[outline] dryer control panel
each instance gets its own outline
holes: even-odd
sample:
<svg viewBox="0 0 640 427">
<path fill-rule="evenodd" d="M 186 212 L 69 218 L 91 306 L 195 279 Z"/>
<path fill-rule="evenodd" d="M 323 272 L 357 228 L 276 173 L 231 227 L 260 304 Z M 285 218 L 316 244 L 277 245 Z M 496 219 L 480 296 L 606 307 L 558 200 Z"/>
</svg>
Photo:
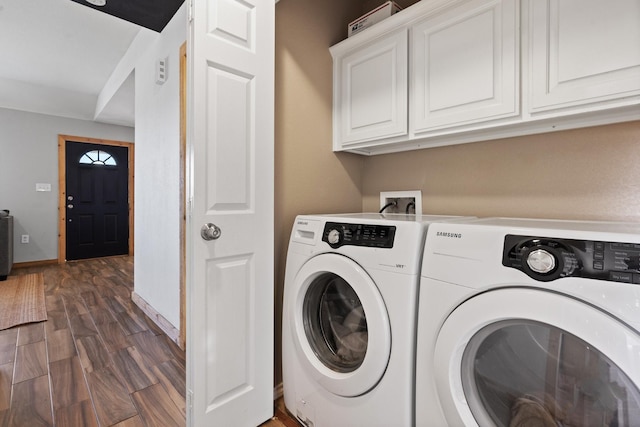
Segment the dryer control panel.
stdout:
<svg viewBox="0 0 640 427">
<path fill-rule="evenodd" d="M 541 281 L 549 281 L 565 277 L 578 277 L 636 284 L 640 284 L 640 243 L 595 241 L 564 239 L 517 235 L 506 235 L 505 239 L 502 264 L 507 267 L 515 268 L 522 271 L 532 278 Z"/>
<path fill-rule="evenodd" d="M 393 248 L 396 227 L 392 226 L 372 224 L 356 224 L 348 223 L 326 222 L 323 233 L 322 241 L 326 242 L 334 249 L 345 245 L 371 247 L 384 248 Z"/>
</svg>

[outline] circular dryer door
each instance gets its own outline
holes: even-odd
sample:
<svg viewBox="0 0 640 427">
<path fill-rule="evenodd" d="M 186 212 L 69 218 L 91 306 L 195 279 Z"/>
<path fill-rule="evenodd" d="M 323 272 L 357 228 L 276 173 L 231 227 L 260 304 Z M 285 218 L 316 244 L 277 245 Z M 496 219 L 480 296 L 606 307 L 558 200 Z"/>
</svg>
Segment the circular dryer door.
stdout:
<svg viewBox="0 0 640 427">
<path fill-rule="evenodd" d="M 640 337 L 638 333 L 612 317 L 586 303 L 550 292 L 518 288 L 491 291 L 474 297 L 460 305 L 446 320 L 439 333 L 436 343 L 434 365 L 437 391 L 443 406 L 443 411 L 450 425 L 510 426 L 637 426 L 640 422 Z"/>
<path fill-rule="evenodd" d="M 366 393 L 377 384 L 385 372 L 390 355 L 391 345 L 390 324 L 384 301 L 371 277 L 353 260 L 337 254 L 322 254 L 311 259 L 301 268 L 295 278 L 297 293 L 290 315 L 298 357 L 316 382 L 330 392 L 342 396 L 351 397 Z"/>
</svg>

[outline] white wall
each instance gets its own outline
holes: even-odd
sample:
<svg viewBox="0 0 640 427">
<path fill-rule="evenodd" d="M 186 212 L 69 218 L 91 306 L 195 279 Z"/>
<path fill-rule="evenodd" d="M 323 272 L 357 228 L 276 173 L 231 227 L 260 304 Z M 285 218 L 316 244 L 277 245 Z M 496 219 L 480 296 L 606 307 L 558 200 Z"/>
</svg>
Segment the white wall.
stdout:
<svg viewBox="0 0 640 427">
<path fill-rule="evenodd" d="M 0 88 L 2 108 L 40 113 L 64 117 L 70 117 L 82 120 L 93 120 L 96 101 L 96 96 L 76 91 L 54 88 L 11 79 L 0 78 Z"/>
<path fill-rule="evenodd" d="M 0 209 L 9 209 L 14 217 L 14 263 L 58 259 L 58 134 L 133 142 L 134 132 L 132 128 L 8 109 L 0 108 L 0 188 Z M 51 183 L 51 192 L 35 192 L 36 183 Z M 30 243 L 26 244 L 19 243 L 21 234 L 30 234 Z"/>
<path fill-rule="evenodd" d="M 179 95 L 179 48 L 186 41 L 186 3 L 179 10 L 158 38 L 138 60 L 135 71 L 135 115 L 136 119 L 135 134 L 136 141 L 135 168 L 135 292 L 175 327 L 179 329 L 180 300 L 179 296 L 180 258 L 179 214 L 181 201 L 179 195 L 180 172 Z M 155 66 L 158 59 L 168 57 L 168 79 L 162 86 L 155 83 Z"/>
</svg>

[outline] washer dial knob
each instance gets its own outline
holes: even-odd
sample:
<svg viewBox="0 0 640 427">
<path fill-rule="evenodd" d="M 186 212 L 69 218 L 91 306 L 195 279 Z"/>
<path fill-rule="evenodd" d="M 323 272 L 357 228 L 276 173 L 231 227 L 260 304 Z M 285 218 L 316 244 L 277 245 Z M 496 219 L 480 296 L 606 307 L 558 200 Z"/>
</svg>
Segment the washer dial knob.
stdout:
<svg viewBox="0 0 640 427">
<path fill-rule="evenodd" d="M 551 272 L 555 269 L 556 265 L 556 259 L 554 255 L 544 249 L 535 249 L 528 254 L 526 262 L 528 266 L 533 272 L 541 274 L 546 274 Z"/>
<path fill-rule="evenodd" d="M 341 234 L 338 230 L 334 229 L 331 229 L 327 235 L 327 239 L 329 244 L 334 245 L 339 243 L 341 239 Z"/>
</svg>

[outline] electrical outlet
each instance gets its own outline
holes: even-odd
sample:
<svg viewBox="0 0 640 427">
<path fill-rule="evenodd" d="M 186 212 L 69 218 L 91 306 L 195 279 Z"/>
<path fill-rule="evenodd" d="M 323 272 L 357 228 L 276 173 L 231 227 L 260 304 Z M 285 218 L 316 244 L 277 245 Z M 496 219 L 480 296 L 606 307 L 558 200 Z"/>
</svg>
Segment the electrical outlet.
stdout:
<svg viewBox="0 0 640 427">
<path fill-rule="evenodd" d="M 421 190 L 417 190 L 413 191 L 405 191 L 383 192 L 380 193 L 380 210 L 390 203 L 395 203 L 391 205 L 384 209 L 383 213 L 414 213 L 419 215 L 422 214 L 422 205 Z"/>
<path fill-rule="evenodd" d="M 25 234 L 26 235 L 21 235 L 21 243 L 29 243 L 29 235 Z"/>
</svg>

